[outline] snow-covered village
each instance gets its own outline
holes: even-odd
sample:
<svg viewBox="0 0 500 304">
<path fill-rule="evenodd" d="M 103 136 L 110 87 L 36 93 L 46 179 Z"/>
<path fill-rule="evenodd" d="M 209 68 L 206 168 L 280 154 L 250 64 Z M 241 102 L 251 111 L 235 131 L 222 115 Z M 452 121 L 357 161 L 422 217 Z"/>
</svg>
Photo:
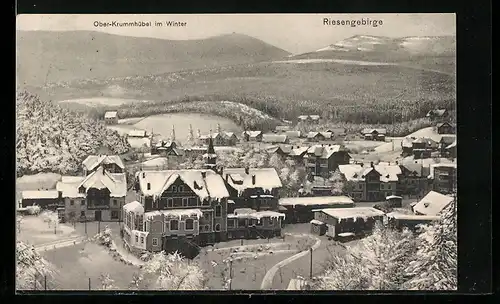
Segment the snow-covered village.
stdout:
<svg viewBox="0 0 500 304">
<path fill-rule="evenodd" d="M 17 18 L 16 181 L 16 286 L 18 291 L 78 291 L 237 290 L 457 290 L 457 160 L 455 76 L 455 23 L 453 14 L 420 15 L 434 26 L 412 28 L 409 14 L 379 16 L 399 26 L 372 29 L 360 27 L 331 28 L 311 26 L 311 31 L 298 31 L 283 14 L 270 19 L 262 15 L 176 16 L 188 25 L 183 29 L 146 33 L 148 29 L 121 28 L 117 31 L 82 26 L 94 17 L 82 15 L 24 15 Z M 217 24 L 196 36 L 203 22 Z M 137 16 L 116 15 L 132 25 Z M 317 15 L 300 15 L 305 20 L 322 22 Z M 272 25 L 276 23 L 289 24 L 280 30 Z M 62 24 L 72 24 L 76 27 L 62 28 Z"/>
</svg>

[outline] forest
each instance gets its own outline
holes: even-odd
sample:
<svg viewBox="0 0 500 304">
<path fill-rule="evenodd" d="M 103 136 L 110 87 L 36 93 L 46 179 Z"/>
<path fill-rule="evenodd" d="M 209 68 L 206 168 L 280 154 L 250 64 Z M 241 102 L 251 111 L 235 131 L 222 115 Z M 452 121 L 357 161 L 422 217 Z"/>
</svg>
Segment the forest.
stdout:
<svg viewBox="0 0 500 304">
<path fill-rule="evenodd" d="M 103 123 L 84 115 L 64 109 L 50 101 L 41 99 L 37 96 L 25 91 L 18 93 L 16 100 L 16 116 L 17 120 L 16 131 L 16 146 L 17 176 L 42 172 L 52 172 L 64 174 L 73 174 L 79 172 L 83 160 L 89 155 L 103 153 L 122 154 L 127 152 L 130 148 L 128 142 L 116 132 L 106 128 Z"/>
</svg>

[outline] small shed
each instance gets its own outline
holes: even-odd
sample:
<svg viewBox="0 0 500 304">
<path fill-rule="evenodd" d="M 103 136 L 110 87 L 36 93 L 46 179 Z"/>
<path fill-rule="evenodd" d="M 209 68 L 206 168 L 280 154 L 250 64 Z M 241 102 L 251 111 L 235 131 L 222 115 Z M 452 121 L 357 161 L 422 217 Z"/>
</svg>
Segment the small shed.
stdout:
<svg viewBox="0 0 500 304">
<path fill-rule="evenodd" d="M 325 234 L 327 230 L 327 227 L 325 223 L 321 221 L 313 219 L 313 220 L 310 221 L 311 225 L 311 233 L 316 235 L 320 235 L 320 236 Z"/>
<path fill-rule="evenodd" d="M 318 210 L 315 210 L 314 219 L 321 221 L 326 223 L 328 228 L 326 234 L 329 238 L 338 238 L 338 236 L 342 237 L 344 232 L 349 235 L 362 235 L 372 231 L 377 221 L 382 222 L 385 214 L 384 212 L 370 207 L 355 207 L 353 208 L 330 208 Z"/>
<path fill-rule="evenodd" d="M 387 221 L 387 225 L 392 228 L 400 230 L 406 228 L 414 231 L 418 229 L 420 225 L 426 225 L 438 220 L 439 220 L 439 216 L 415 215 L 411 215 L 393 212 L 393 213 L 386 213 Z"/>
<path fill-rule="evenodd" d="M 117 111 L 109 111 L 105 113 L 104 118 L 106 124 L 111 124 L 109 125 L 118 124 L 118 119 L 119 119 Z"/>
<path fill-rule="evenodd" d="M 41 190 L 31 191 L 27 190 L 21 192 L 21 205 L 24 209 L 29 206 L 37 205 L 44 209 L 50 209 L 55 210 L 59 207 L 61 200 L 61 196 L 57 190 Z"/>
<path fill-rule="evenodd" d="M 286 216 L 287 214 L 286 221 L 289 223 L 306 223 L 315 218 L 313 210 L 328 208 L 349 208 L 354 207 L 354 203 L 352 199 L 346 196 L 318 196 L 316 197 L 293 197 L 281 198 L 279 201 L 279 206 L 287 209 Z"/>
</svg>

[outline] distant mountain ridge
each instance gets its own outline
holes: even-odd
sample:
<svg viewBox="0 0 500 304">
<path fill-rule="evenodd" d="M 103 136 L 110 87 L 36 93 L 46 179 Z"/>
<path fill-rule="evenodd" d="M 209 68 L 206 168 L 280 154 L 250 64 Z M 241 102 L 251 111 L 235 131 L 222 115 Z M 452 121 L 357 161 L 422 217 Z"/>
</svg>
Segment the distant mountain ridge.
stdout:
<svg viewBox="0 0 500 304">
<path fill-rule="evenodd" d="M 17 73 L 18 85 L 38 86 L 50 82 L 68 81 L 78 79 L 99 79 L 140 75 L 147 75 L 192 69 L 196 69 L 258 62 L 283 58 L 290 54 L 286 51 L 255 38 L 241 34 L 230 34 L 195 40 L 168 40 L 153 38 L 122 36 L 100 32 L 84 31 L 51 32 L 47 31 L 17 31 Z"/>
<path fill-rule="evenodd" d="M 331 52 L 332 54 L 341 52 L 350 53 L 357 53 L 361 56 L 365 53 L 399 53 L 400 55 L 417 56 L 450 56 L 455 55 L 456 43 L 456 38 L 453 36 L 414 36 L 395 38 L 382 36 L 364 35 L 356 35 L 312 52 L 296 55 L 289 58 L 303 57 L 306 55 L 313 57 L 315 53 Z"/>
</svg>

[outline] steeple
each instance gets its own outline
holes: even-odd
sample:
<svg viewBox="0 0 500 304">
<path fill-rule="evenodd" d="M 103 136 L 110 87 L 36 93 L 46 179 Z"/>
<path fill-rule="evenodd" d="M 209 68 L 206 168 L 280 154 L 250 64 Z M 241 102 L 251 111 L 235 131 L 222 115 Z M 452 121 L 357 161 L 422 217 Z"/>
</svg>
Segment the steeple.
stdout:
<svg viewBox="0 0 500 304">
<path fill-rule="evenodd" d="M 172 125 L 171 140 L 173 142 L 174 142 L 176 138 L 175 137 L 175 130 L 174 125 Z"/>
<path fill-rule="evenodd" d="M 214 170 L 215 172 L 216 168 L 216 164 L 217 158 L 213 144 L 213 140 L 211 136 L 209 138 L 209 143 L 208 147 L 207 152 L 204 156 L 206 159 L 205 168 Z"/>
</svg>

